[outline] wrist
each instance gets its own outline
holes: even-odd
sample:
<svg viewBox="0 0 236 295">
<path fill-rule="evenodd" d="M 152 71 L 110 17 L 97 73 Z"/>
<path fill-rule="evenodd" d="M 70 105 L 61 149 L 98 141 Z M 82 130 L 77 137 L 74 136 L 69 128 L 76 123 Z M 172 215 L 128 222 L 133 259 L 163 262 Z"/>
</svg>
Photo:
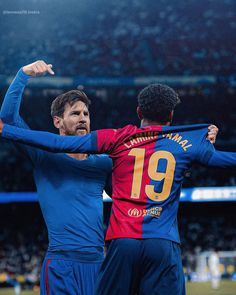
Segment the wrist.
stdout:
<svg viewBox="0 0 236 295">
<path fill-rule="evenodd" d="M 31 76 L 27 75 L 23 70 L 23 68 L 22 68 L 18 71 L 17 75 L 23 82 L 27 82 L 28 80 L 28 78 L 29 80 Z"/>
</svg>

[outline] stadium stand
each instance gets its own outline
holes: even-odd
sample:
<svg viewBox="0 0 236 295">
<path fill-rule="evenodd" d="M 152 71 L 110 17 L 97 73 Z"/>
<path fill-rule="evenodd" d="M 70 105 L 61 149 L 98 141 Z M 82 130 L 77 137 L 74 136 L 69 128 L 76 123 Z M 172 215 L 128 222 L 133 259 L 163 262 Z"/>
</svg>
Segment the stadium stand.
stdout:
<svg viewBox="0 0 236 295">
<path fill-rule="evenodd" d="M 235 5 L 233 0 L 214 1 L 210 0 L 173 1 L 163 0 L 156 2 L 144 0 L 122 1 L 115 1 L 97 0 L 96 2 L 71 0 L 66 8 L 62 0 L 56 1 L 33 1 L 21 0 L 16 3 L 1 4 L 3 13 L 0 23 L 2 32 L 0 38 L 0 69 L 0 73 L 12 75 L 22 65 L 41 58 L 54 64 L 57 75 L 68 76 L 80 75 L 85 76 L 129 76 L 164 75 L 194 75 L 212 74 L 220 76 L 234 74 L 236 69 L 235 48 L 235 38 L 236 22 L 234 13 Z M 21 16 L 27 13 L 27 17 Z M 23 44 L 25 50 L 21 50 Z M 78 14 L 73 12 L 78 10 Z M 21 29 L 24 24 L 24 30 Z"/>
</svg>

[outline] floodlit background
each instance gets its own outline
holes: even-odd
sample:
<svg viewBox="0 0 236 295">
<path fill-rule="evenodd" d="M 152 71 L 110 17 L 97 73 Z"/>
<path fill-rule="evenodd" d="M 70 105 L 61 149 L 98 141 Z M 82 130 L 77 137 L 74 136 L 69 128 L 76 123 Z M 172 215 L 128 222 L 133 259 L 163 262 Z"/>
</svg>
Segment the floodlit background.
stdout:
<svg viewBox="0 0 236 295">
<path fill-rule="evenodd" d="M 174 124 L 215 123 L 220 130 L 216 146 L 220 150 L 236 151 L 236 37 L 236 2 L 231 0 L 68 0 L 12 0 L 0 2 L 0 97 L 2 101 L 11 80 L 20 67 L 36 60 L 42 59 L 54 65 L 56 76 L 33 79 L 25 91 L 21 113 L 31 128 L 56 132 L 50 119 L 50 104 L 57 95 L 70 89 L 83 88 L 92 101 L 91 112 L 92 129 L 120 127 L 128 123 L 139 124 L 136 114 L 136 97 L 140 89 L 152 82 L 161 82 L 170 85 L 179 93 L 182 102 L 176 110 Z M 187 282 L 187 294 L 194 295 L 220 294 L 225 295 L 236 294 L 236 169 L 207 169 L 196 164 L 186 175 L 179 213 L 179 225 L 182 244 L 183 264 Z M 1 139 L 0 159 L 0 262 L 0 295 L 15 294 L 10 287 L 18 281 L 24 289 L 38 291 L 40 266 L 47 246 L 47 232 L 37 203 L 31 165 L 13 145 Z M 214 247 L 219 251 L 222 280 L 219 290 L 211 290 L 208 262 L 210 253 Z M 111 202 L 104 202 L 104 231 L 106 228 Z"/>
</svg>

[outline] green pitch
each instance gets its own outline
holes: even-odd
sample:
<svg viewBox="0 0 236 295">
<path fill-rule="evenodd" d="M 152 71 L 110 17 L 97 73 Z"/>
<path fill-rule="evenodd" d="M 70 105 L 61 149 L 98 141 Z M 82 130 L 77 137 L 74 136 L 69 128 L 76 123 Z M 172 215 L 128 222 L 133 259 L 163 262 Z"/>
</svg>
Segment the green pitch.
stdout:
<svg viewBox="0 0 236 295">
<path fill-rule="evenodd" d="M 235 295 L 236 293 L 236 282 L 228 281 L 222 281 L 219 289 L 215 290 L 212 290 L 211 287 L 210 283 L 187 283 L 186 287 L 187 293 L 187 295 Z M 0 295 L 14 295 L 14 290 L 11 288 L 7 289 L 0 289 Z M 22 290 L 21 295 L 39 295 L 39 292 L 27 291 L 23 291 Z"/>
<path fill-rule="evenodd" d="M 211 286 L 210 282 L 204 283 L 187 283 L 186 288 L 186 294 L 189 295 L 235 295 L 236 293 L 236 282 L 228 281 L 222 281 L 219 289 L 215 290 L 212 289 Z"/>
</svg>

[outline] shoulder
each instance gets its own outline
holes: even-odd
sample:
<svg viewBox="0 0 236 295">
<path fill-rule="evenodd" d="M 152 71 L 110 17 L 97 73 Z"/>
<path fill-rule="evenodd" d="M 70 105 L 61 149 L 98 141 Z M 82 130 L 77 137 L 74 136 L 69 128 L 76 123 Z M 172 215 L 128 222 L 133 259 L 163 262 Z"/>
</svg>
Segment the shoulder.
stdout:
<svg viewBox="0 0 236 295">
<path fill-rule="evenodd" d="M 117 139 L 118 138 L 127 138 L 125 137 L 130 136 L 136 133 L 141 129 L 134 125 L 127 125 L 121 128 L 115 129 Z"/>
<path fill-rule="evenodd" d="M 197 142 L 205 141 L 208 131 L 208 126 L 211 124 L 196 124 L 192 125 L 188 125 L 170 126 L 163 126 L 162 130 L 164 134 L 167 133 L 179 133 L 180 135 L 184 135 L 193 140 Z"/>
<path fill-rule="evenodd" d="M 96 164 L 97 165 L 102 169 L 104 169 L 108 171 L 109 172 L 111 172 L 112 166 L 112 161 L 110 157 L 108 155 L 104 154 L 94 154 L 89 156 L 92 158 L 93 158 Z"/>
<path fill-rule="evenodd" d="M 194 124 L 192 125 L 185 125 L 167 126 L 163 126 L 162 129 L 163 132 L 196 132 L 203 133 L 207 131 L 208 127 L 211 124 Z"/>
<path fill-rule="evenodd" d="M 136 131 L 137 127 L 133 125 L 127 125 L 123 127 L 116 129 L 105 129 L 97 130 L 98 140 L 97 139 L 98 146 L 98 150 L 101 152 L 111 153 L 111 150 L 112 152 L 114 146 L 118 144 L 124 140 L 128 137 L 133 135 Z"/>
<path fill-rule="evenodd" d="M 121 128 L 117 129 L 118 132 L 133 132 L 139 130 L 139 128 L 137 126 L 129 124 L 130 125 L 127 125 Z"/>
<path fill-rule="evenodd" d="M 116 135 L 124 134 L 135 131 L 139 128 L 138 127 L 133 125 L 127 125 L 125 126 L 120 128 L 114 129 L 102 129 L 91 132 L 91 133 L 96 134 L 100 134 L 98 135 L 105 134 L 106 136 L 109 135 L 113 135 L 118 136 Z"/>
<path fill-rule="evenodd" d="M 53 165 L 60 165 L 58 164 L 63 165 L 66 161 L 67 160 L 64 153 L 54 153 L 46 151 L 36 148 L 32 148 L 31 153 L 34 153 L 34 160 L 35 164 L 38 164 L 42 166 L 40 167 L 53 167 Z"/>
</svg>

